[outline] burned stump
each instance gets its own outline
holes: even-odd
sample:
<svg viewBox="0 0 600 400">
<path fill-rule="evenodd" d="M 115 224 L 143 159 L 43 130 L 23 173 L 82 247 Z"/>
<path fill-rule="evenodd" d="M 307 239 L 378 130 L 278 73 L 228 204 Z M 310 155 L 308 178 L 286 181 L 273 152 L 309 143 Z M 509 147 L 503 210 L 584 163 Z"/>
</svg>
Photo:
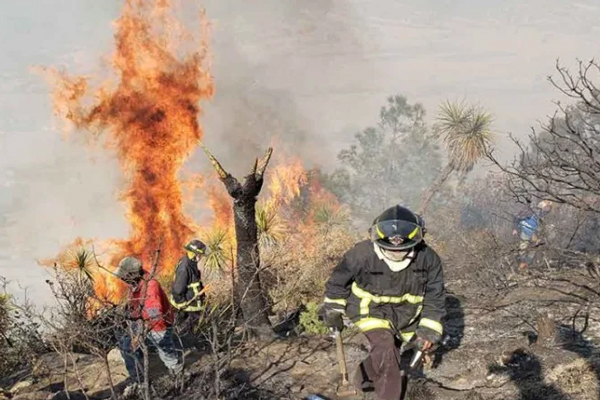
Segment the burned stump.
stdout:
<svg viewBox="0 0 600 400">
<path fill-rule="evenodd" d="M 269 148 L 262 159 L 256 159 L 251 173 L 244 177 L 243 184 L 225 170 L 216 158 L 211 154 L 207 148 L 200 143 L 212 163 L 227 191 L 233 199 L 233 210 L 236 240 L 237 244 L 237 255 L 236 259 L 237 269 L 236 298 L 240 305 L 245 325 L 252 336 L 259 338 L 270 338 L 273 334 L 267 312 L 269 308 L 266 297 L 262 290 L 260 279 L 260 256 L 258 244 L 258 232 L 256 222 L 256 201 L 263 184 L 263 176 L 272 154 L 272 148 Z"/>
</svg>

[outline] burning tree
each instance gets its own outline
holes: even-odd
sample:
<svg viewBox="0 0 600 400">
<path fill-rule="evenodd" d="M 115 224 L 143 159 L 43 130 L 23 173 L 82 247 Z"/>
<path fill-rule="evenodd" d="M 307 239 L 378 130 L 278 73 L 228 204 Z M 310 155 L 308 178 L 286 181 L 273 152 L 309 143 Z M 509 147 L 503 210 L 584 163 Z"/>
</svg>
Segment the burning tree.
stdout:
<svg viewBox="0 0 600 400">
<path fill-rule="evenodd" d="M 272 155 L 272 148 L 269 148 L 262 159 L 256 159 L 251 173 L 246 176 L 243 184 L 225 170 L 219 162 L 206 147 L 202 146 L 213 165 L 219 177 L 229 194 L 233 199 L 233 209 L 237 250 L 237 261 L 238 281 L 236 287 L 237 298 L 240 303 L 245 322 L 254 337 L 265 338 L 271 335 L 271 327 L 267 312 L 268 304 L 262 289 L 260 279 L 260 259 L 256 218 L 256 202 L 263 185 L 263 176 Z"/>
</svg>

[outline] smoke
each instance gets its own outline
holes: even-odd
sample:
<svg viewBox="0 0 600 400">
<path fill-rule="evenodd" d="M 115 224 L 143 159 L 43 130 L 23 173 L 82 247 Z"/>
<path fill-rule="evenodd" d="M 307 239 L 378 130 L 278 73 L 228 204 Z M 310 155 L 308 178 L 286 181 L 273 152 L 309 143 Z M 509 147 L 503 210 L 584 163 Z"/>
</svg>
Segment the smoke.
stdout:
<svg viewBox="0 0 600 400">
<path fill-rule="evenodd" d="M 411 102 L 422 102 L 431 117 L 439 100 L 468 97 L 483 101 L 497 117 L 496 131 L 524 134 L 535 120 L 554 108 L 550 102 L 557 95 L 545 80 L 557 56 L 567 60 L 592 57 L 597 50 L 597 37 L 589 28 L 597 18 L 598 8 L 593 0 L 580 1 L 577 7 L 557 0 L 554 8 L 541 1 L 527 3 L 511 0 L 500 13 L 472 1 L 459 5 L 434 0 L 409 5 L 398 2 L 358 2 L 330 0 L 260 0 L 249 2 L 234 0 L 207 0 L 202 3 L 213 26 L 211 42 L 216 93 L 211 103 L 205 105 L 204 140 L 234 175 L 246 173 L 254 158 L 269 144 L 275 144 L 275 158 L 284 151 L 302 156 L 304 162 L 331 166 L 340 147 L 346 147 L 353 132 L 374 124 L 379 108 L 389 94 L 404 93 Z M 93 74 L 99 70 L 98 60 L 110 52 L 114 31 L 110 22 L 119 16 L 122 0 L 95 2 L 46 2 L 23 0 L 7 6 L 7 12 L 0 14 L 0 32 L 8 39 L 2 45 L 0 101 L 0 273 L 42 291 L 45 272 L 34 260 L 51 256 L 77 236 L 102 239 L 128 236 L 128 227 L 118 195 L 123 182 L 114 154 L 86 149 L 75 136 L 65 141 L 52 124 L 49 89 L 41 79 L 27 71 L 31 65 L 60 66 L 75 74 Z M 208 167 L 205 156 L 197 151 L 185 168 L 194 172 Z M 195 21 L 195 12 L 180 12 Z"/>
<path fill-rule="evenodd" d="M 340 104 L 331 103 L 317 111 L 311 109 L 311 94 L 318 93 L 339 82 L 348 87 L 359 84 L 360 76 L 349 76 L 346 72 L 346 63 L 339 59 L 351 56 L 356 60 L 362 57 L 365 28 L 361 27 L 360 18 L 348 1 L 313 1 L 302 2 L 267 0 L 250 3 L 229 0 L 206 2 L 207 13 L 213 22 L 214 74 L 217 88 L 214 100 L 208 108 L 205 123 L 207 133 L 206 141 L 236 174 L 246 173 L 252 160 L 271 144 L 275 145 L 275 155 L 298 155 L 307 167 L 332 165 L 339 148 L 339 137 L 315 121 L 315 115 L 326 120 L 329 113 L 335 119 L 334 109 L 339 111 Z"/>
</svg>

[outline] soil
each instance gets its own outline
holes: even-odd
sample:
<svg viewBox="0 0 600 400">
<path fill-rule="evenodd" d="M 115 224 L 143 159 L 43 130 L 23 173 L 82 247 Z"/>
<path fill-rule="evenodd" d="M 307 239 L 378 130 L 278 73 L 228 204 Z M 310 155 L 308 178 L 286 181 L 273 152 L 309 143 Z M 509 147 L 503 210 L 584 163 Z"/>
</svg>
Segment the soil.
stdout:
<svg viewBox="0 0 600 400">
<path fill-rule="evenodd" d="M 591 400 L 600 398 L 600 351 L 597 344 L 600 334 L 598 326 L 591 324 L 584 333 L 573 332 L 572 317 L 579 307 L 554 289 L 541 288 L 537 278 L 525 275 L 514 278 L 510 290 L 491 296 L 483 297 L 469 292 L 469 282 L 453 281 L 448 284 L 447 316 L 445 321 L 447 336 L 442 346 L 433 354 L 429 363 L 421 371 L 411 371 L 407 399 L 484 400 L 516 399 L 525 400 Z M 335 391 L 340 382 L 334 342 L 329 336 L 300 336 L 246 344 L 219 381 L 223 399 L 302 399 L 315 394 L 324 399 L 337 399 Z M 80 389 L 82 385 L 90 399 L 108 398 L 110 393 L 102 362 L 90 355 L 74 355 L 79 377 L 74 375 L 72 364 L 65 380 L 63 363 L 59 355 L 49 354 L 41 359 L 34 373 L 26 377 L 18 374 L 3 379 L 0 399 L 27 400 L 64 398 L 68 388 L 71 397 L 84 398 Z M 188 352 L 186 364 L 192 376 L 183 393 L 162 392 L 162 398 L 200 399 L 205 386 L 213 384 L 214 379 L 205 379 L 211 374 L 206 368 L 215 357 L 197 352 Z M 346 356 L 350 378 L 358 364 L 368 353 L 368 344 L 362 334 L 349 330 L 344 335 Z M 110 361 L 113 380 L 119 391 L 125 377 L 124 367 L 117 352 L 112 352 Z M 158 383 L 166 373 L 159 360 L 153 359 L 153 375 Z"/>
</svg>

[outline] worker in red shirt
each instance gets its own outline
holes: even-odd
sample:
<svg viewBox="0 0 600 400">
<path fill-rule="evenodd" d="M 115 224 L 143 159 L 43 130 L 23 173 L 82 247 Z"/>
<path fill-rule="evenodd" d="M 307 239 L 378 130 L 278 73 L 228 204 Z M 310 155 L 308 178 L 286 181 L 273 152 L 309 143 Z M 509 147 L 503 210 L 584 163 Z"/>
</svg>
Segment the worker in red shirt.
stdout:
<svg viewBox="0 0 600 400">
<path fill-rule="evenodd" d="M 122 259 L 117 268 L 115 275 L 127 283 L 130 288 L 127 307 L 130 316 L 133 320 L 133 335 L 124 335 L 120 342 L 120 348 L 129 376 L 130 384 L 137 385 L 143 380 L 142 361 L 142 353 L 139 347 L 140 333 L 147 332 L 145 339 L 153 345 L 157 350 L 160 358 L 171 374 L 178 375 L 183 371 L 183 365 L 175 347 L 172 335 L 172 327 L 174 314 L 167 297 L 158 282 L 154 279 L 144 275 L 142 263 L 139 259 L 130 256 Z"/>
</svg>

